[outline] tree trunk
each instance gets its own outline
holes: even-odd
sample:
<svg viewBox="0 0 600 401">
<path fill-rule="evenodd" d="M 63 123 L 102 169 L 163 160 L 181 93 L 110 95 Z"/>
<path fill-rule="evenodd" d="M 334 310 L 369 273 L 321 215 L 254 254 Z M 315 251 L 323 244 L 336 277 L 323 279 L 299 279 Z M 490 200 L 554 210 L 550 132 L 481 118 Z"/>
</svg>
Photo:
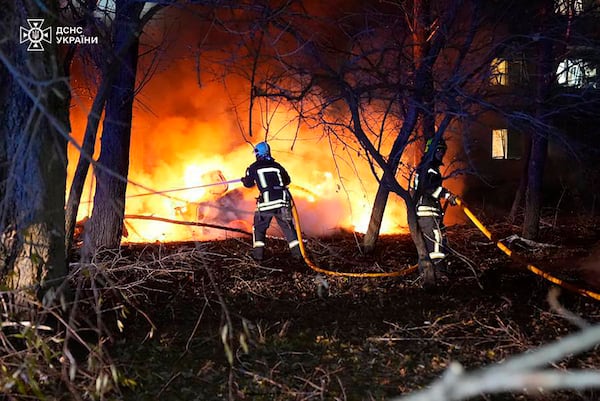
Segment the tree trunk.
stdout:
<svg viewBox="0 0 600 401">
<path fill-rule="evenodd" d="M 140 14 L 144 3 L 129 1 L 117 2 L 116 15 L 113 28 L 114 49 L 121 49 L 123 44 L 129 43 L 121 54 L 119 67 L 107 98 L 101 145 L 101 150 L 98 162 L 102 167 L 95 170 L 96 178 L 96 185 L 92 215 L 87 224 L 84 242 L 84 256 L 88 257 L 101 248 L 115 249 L 121 242 L 128 171 L 132 117 L 140 32 L 141 25 Z"/>
<path fill-rule="evenodd" d="M 522 170 L 519 185 L 515 194 L 515 195 L 509 216 L 509 222 L 513 224 L 516 220 L 519 209 L 521 206 L 526 195 L 527 188 L 528 184 L 528 170 L 532 146 L 532 140 L 531 135 L 528 135 L 523 138 L 525 144 L 523 154 L 524 154 L 524 158 L 522 162 Z"/>
<path fill-rule="evenodd" d="M 532 147 L 531 158 L 529 163 L 528 182 L 526 196 L 526 205 L 522 230 L 522 237 L 533 240 L 536 239 L 539 233 L 539 225 L 541 213 L 542 197 L 543 177 L 548 145 L 547 137 L 547 133 L 540 130 L 532 140 Z"/>
<path fill-rule="evenodd" d="M 390 191 L 385 186 L 380 183 L 378 187 L 373 205 L 367 230 L 363 239 L 362 247 L 364 252 L 368 254 L 372 253 L 375 249 L 379 234 L 386 206 Z"/>
<path fill-rule="evenodd" d="M 363 240 L 362 248 L 365 253 L 370 253 L 374 250 L 378 238 L 385 209 L 390 190 L 386 183 L 390 181 L 386 173 L 384 173 L 377 191 L 367 231 Z M 401 159 L 401 150 L 404 146 L 405 141 L 401 138 L 408 138 L 417 123 L 418 113 L 416 106 L 412 105 L 404 122 L 399 137 L 395 141 L 389 156 L 388 161 L 389 171 L 396 173 Z M 391 180 L 396 180 L 392 176 Z"/>
<path fill-rule="evenodd" d="M 527 239 L 536 239 L 539 233 L 539 225 L 541 212 L 543 179 L 548 146 L 549 123 L 547 109 L 547 103 L 554 81 L 554 62 L 553 41 L 547 37 L 542 37 L 539 41 L 537 48 L 538 55 L 536 89 L 536 112 L 537 129 L 533 134 L 530 158 L 528 168 L 528 178 L 524 219 L 522 229 L 522 236 Z M 540 10 L 540 20 L 541 32 L 548 32 L 546 26 L 550 23 L 549 19 L 553 12 L 553 2 L 548 0 L 544 2 Z"/>
<path fill-rule="evenodd" d="M 108 86 L 104 78 L 94 100 L 88 118 L 81 151 L 71 185 L 66 208 L 65 237 L 65 246 L 68 253 L 71 247 L 80 203 L 86 178 L 89 170 L 90 160 L 93 156 L 97 132 L 106 97 L 106 86 Z"/>
<path fill-rule="evenodd" d="M 420 70 L 421 80 L 421 90 L 419 94 L 422 100 L 422 104 L 420 112 L 419 134 L 425 141 L 435 135 L 435 116 L 434 85 L 432 69 L 432 65 L 426 61 L 431 49 L 430 43 L 427 38 L 431 35 L 430 27 L 432 26 L 430 11 L 430 4 L 429 0 L 415 0 L 413 3 L 415 26 L 413 34 L 413 59 L 418 70 Z"/>
<path fill-rule="evenodd" d="M 423 132 L 427 131 L 433 136 L 435 129 L 435 120 L 433 110 L 433 84 L 430 63 L 424 61 L 430 49 L 427 39 L 428 35 L 429 19 L 429 0 L 415 0 L 413 4 L 413 18 L 414 23 L 413 42 L 413 57 L 415 64 L 417 80 L 416 84 L 415 102 L 412 102 L 402 128 L 401 136 L 411 132 L 415 127 L 420 114 L 420 126 Z M 381 227 L 382 222 L 390 190 L 382 183 L 386 182 L 386 177 L 383 177 L 376 194 L 367 230 L 363 239 L 363 251 L 368 254 L 374 251 Z M 397 155 L 399 149 L 392 149 L 388 157 L 391 171 L 396 172 L 400 162 L 401 155 Z M 416 107 L 421 107 L 420 113 Z M 419 106 L 415 104 L 423 101 Z"/>
<path fill-rule="evenodd" d="M 114 47 L 116 50 L 113 54 L 105 55 L 107 60 L 102 69 L 101 82 L 94 99 L 91 109 L 89 113 L 81 151 L 71 185 L 66 210 L 66 241 L 65 241 L 67 252 L 71 248 L 78 212 L 86 178 L 88 174 L 90 163 L 94 153 L 97 134 L 102 113 L 104 109 L 109 92 L 116 74 L 121 67 L 121 61 L 125 53 L 131 51 L 130 47 L 137 38 L 135 35 L 130 35 L 127 41 L 120 44 L 120 48 Z"/>
<path fill-rule="evenodd" d="M 44 11 L 40 10 L 40 1 L 23 1 L 5 3 L 0 23 L 0 36 L 6 39 L 0 43 L 0 51 L 4 58 L 0 62 L 0 156 L 0 192 L 2 196 L 0 207 L 0 282 L 13 289 L 27 289 L 28 293 L 42 296 L 50 287 L 58 287 L 66 276 L 67 268 L 64 244 L 64 201 L 66 188 L 67 142 L 66 138 L 69 132 L 68 114 L 70 95 L 67 78 L 57 75 L 64 71 L 56 46 L 43 42 L 44 51 L 27 51 L 28 43 L 19 44 L 15 32 L 19 32 L 19 24 L 30 18 L 44 18 L 43 28 L 52 26 L 57 12 L 55 1 L 44 1 Z"/>
</svg>

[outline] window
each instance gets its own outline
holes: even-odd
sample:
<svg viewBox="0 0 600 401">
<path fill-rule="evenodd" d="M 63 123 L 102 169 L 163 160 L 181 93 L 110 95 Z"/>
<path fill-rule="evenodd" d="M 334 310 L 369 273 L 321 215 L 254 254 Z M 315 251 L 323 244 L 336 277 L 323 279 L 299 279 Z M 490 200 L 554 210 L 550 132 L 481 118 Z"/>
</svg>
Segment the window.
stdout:
<svg viewBox="0 0 600 401">
<path fill-rule="evenodd" d="M 509 66 L 509 71 L 511 84 L 525 84 L 529 82 L 529 74 L 527 68 L 527 64 L 524 58 L 525 57 L 518 59 L 512 61 Z"/>
<path fill-rule="evenodd" d="M 597 76 L 597 69 L 589 63 L 581 59 L 568 59 L 562 61 L 559 65 L 557 71 L 557 79 L 558 83 L 564 86 L 577 87 L 575 88 L 593 87 L 598 87 Z"/>
<path fill-rule="evenodd" d="M 492 132 L 492 159 L 508 159 L 508 129 L 493 129 Z"/>
<path fill-rule="evenodd" d="M 491 81 L 492 85 L 499 85 L 504 86 L 508 85 L 508 61 L 503 59 L 497 58 L 493 60 L 491 67 Z"/>
<path fill-rule="evenodd" d="M 491 85 L 507 86 L 509 85 L 513 86 L 527 83 L 529 79 L 528 78 L 527 66 L 523 58 L 518 58 L 510 60 L 495 58 L 491 65 Z"/>
<path fill-rule="evenodd" d="M 492 159 L 500 159 L 504 160 L 509 159 L 519 159 L 521 143 L 520 138 L 520 134 L 516 131 L 510 131 L 505 128 L 500 129 L 492 129 L 492 146 L 491 153 Z"/>
<path fill-rule="evenodd" d="M 583 0 L 555 0 L 555 13 L 562 15 L 577 15 L 583 12 Z"/>
</svg>

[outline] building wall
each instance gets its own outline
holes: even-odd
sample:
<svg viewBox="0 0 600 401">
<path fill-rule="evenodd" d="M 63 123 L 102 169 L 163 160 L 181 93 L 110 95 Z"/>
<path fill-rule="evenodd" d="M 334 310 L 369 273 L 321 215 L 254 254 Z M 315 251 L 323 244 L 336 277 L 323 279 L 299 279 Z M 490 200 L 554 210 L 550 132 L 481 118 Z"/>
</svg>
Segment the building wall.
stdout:
<svg viewBox="0 0 600 401">
<path fill-rule="evenodd" d="M 547 210 L 558 209 L 562 212 L 571 213 L 589 213 L 600 214 L 600 127 L 600 108 L 595 119 L 589 114 L 585 116 L 562 115 L 555 118 L 560 122 L 554 135 L 550 138 L 544 178 L 544 206 Z M 488 113 L 463 130 L 469 134 L 469 148 L 462 150 L 462 157 L 469 161 L 472 172 L 465 177 L 464 182 L 463 197 L 467 202 L 494 213 L 502 214 L 510 210 L 523 173 L 525 158 L 527 133 L 514 126 L 510 126 L 505 119 L 496 114 Z M 510 148 L 509 159 L 492 159 L 492 130 L 496 128 L 507 128 Z"/>
</svg>

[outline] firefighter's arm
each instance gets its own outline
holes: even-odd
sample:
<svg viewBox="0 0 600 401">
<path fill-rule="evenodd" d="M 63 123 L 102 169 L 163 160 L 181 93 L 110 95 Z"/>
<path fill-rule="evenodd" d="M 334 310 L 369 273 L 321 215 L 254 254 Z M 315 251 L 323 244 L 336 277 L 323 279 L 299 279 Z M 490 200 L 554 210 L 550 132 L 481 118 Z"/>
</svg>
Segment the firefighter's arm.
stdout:
<svg viewBox="0 0 600 401">
<path fill-rule="evenodd" d="M 434 175 L 432 169 L 428 175 L 429 183 L 436 187 L 431 194 L 433 197 L 439 199 L 439 200 L 444 199 L 449 202 L 453 206 L 457 204 L 456 201 L 456 196 L 450 191 L 442 185 L 442 178 L 438 171 Z"/>
<path fill-rule="evenodd" d="M 281 167 L 282 179 L 284 186 L 288 187 L 287 186 L 291 183 L 291 178 L 290 178 L 289 174 L 285 168 Z"/>
</svg>

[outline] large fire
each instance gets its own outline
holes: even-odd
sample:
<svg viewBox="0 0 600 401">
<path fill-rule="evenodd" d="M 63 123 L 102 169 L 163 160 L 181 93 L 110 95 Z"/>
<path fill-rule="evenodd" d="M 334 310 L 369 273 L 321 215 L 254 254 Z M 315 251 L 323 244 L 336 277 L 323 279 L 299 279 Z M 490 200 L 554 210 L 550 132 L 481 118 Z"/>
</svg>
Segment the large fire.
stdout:
<svg viewBox="0 0 600 401">
<path fill-rule="evenodd" d="M 175 220 L 196 221 L 251 231 L 257 189 L 246 189 L 238 182 L 227 185 L 206 185 L 239 179 L 254 160 L 253 145 L 267 138 L 275 159 L 287 169 L 292 179 L 291 192 L 295 200 L 304 232 L 310 235 L 327 235 L 341 228 L 358 232 L 366 232 L 378 184 L 364 155 L 356 144 L 344 144 L 321 130 L 297 129 L 293 113 L 278 104 L 257 101 L 252 112 L 252 137 L 248 133 L 248 111 L 249 81 L 227 76 L 224 82 L 208 82 L 216 76 L 204 72 L 199 61 L 191 56 L 209 27 L 200 24 L 193 13 L 169 7 L 165 21 L 172 17 L 187 28 L 173 31 L 159 18 L 144 29 L 143 41 L 148 48 L 161 48 L 156 57 L 141 56 L 138 66 L 138 79 L 146 82 L 137 93 L 133 114 L 129 172 L 125 215 L 145 215 Z M 128 235 L 123 241 L 137 242 L 203 239 L 235 235 L 231 232 L 187 225 L 178 225 L 157 221 L 125 218 Z M 92 98 L 86 82 L 97 80 L 96 74 L 77 62 L 73 64 L 73 92 L 71 113 L 72 135 L 81 143 Z M 396 233 L 407 232 L 405 205 L 396 194 L 390 194 L 380 233 Z M 84 191 L 78 216 L 80 220 L 91 214 L 95 181 L 90 175 Z M 69 146 L 69 185 L 78 157 L 76 148 Z M 218 35 L 212 38 L 215 49 L 225 38 Z M 409 166 L 417 162 L 418 154 L 404 160 Z M 99 154 L 101 131 L 100 127 L 94 158 Z M 449 188 L 458 190 L 462 183 L 457 181 Z M 406 185 L 406 173 L 398 173 Z M 166 42 L 177 44 L 162 48 Z M 383 147 L 392 145 L 384 140 Z"/>
<path fill-rule="evenodd" d="M 237 179 L 243 176 L 246 168 L 254 159 L 251 145 L 244 142 L 241 135 L 235 132 L 235 124 L 226 121 L 226 110 L 215 111 L 214 115 L 222 117 L 207 122 L 203 117 L 159 116 L 150 116 L 139 111 L 134 118 L 129 179 L 144 186 L 128 185 L 125 215 L 146 215 L 178 220 L 193 220 L 250 230 L 257 190 L 243 188 L 241 183 L 201 186 Z M 292 178 L 291 192 L 295 200 L 301 220 L 303 231 L 310 235 L 325 235 L 341 228 L 363 232 L 367 226 L 377 184 L 366 162 L 349 154 L 340 154 L 335 162 L 328 141 L 313 134 L 302 132 L 292 148 L 295 130 L 291 127 L 289 133 L 284 129 L 272 129 L 278 133 L 269 140 L 274 158 L 285 166 Z M 126 219 L 128 237 L 123 240 L 135 242 L 207 239 L 230 234 L 230 232 L 178 225 L 155 221 Z M 401 203 L 392 199 L 388 207 L 381 232 L 388 233 L 405 231 L 405 212 Z M 78 218 L 83 218 L 91 213 L 90 201 L 93 191 L 93 181 L 89 181 L 84 192 Z M 83 130 L 84 117 L 73 121 L 74 135 Z M 70 171 L 74 168 L 77 152 L 70 149 Z M 152 195 L 146 188 L 151 188 L 158 193 Z M 263 138 L 251 138 L 256 143 Z"/>
<path fill-rule="evenodd" d="M 224 93 L 223 87 L 215 84 L 199 88 L 194 79 L 193 69 L 178 65 L 154 77 L 138 96 L 140 100 L 134 108 L 129 179 L 143 187 L 131 184 L 127 188 L 126 215 L 152 216 L 175 220 L 198 221 L 251 231 L 256 189 L 246 189 L 239 183 L 208 185 L 242 178 L 247 166 L 254 161 L 252 145 L 264 139 L 265 131 L 257 132 L 246 142 L 237 121 L 241 116 L 232 109 L 231 96 Z M 358 156 L 357 152 L 329 139 L 320 132 L 303 129 L 297 131 L 292 115 L 282 110 L 268 115 L 268 139 L 274 158 L 288 170 L 292 179 L 291 191 L 296 203 L 304 232 L 310 235 L 327 235 L 340 228 L 362 232 L 366 230 L 378 185 L 366 160 Z M 128 235 L 124 240 L 130 242 L 196 240 L 235 235 L 227 231 L 172 224 L 151 220 L 125 219 Z M 407 232 L 404 203 L 396 195 L 390 195 L 381 233 Z M 72 114 L 73 136 L 81 141 L 89 108 L 81 98 L 75 98 Z M 94 181 L 89 178 L 78 215 L 81 219 L 90 214 Z M 72 176 L 78 155 L 72 146 L 69 152 L 69 170 Z"/>
</svg>

